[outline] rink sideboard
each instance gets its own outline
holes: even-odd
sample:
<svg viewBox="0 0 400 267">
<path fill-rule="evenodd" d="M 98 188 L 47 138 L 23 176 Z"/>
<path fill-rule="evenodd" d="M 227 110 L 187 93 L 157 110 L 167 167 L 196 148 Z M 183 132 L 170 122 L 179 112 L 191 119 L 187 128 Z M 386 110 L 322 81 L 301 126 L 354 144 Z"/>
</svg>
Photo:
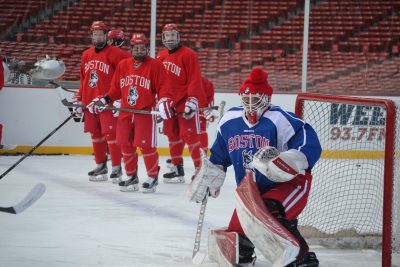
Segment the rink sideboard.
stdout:
<svg viewBox="0 0 400 267">
<path fill-rule="evenodd" d="M 11 151 L 0 150 L 0 154 L 20 152 L 27 152 L 38 143 L 58 126 L 70 115 L 69 110 L 61 104 L 61 99 L 64 97 L 70 100 L 73 94 L 65 91 L 61 93 L 52 88 L 5 87 L 0 92 L 0 123 L 3 124 L 3 132 L 2 143 L 19 145 L 16 149 Z M 92 154 L 91 140 L 89 134 L 83 133 L 83 123 L 71 120 L 53 135 L 34 152 L 38 154 Z M 273 103 L 280 106 L 286 110 L 294 112 L 296 94 L 274 94 L 272 98 Z M 231 107 L 240 105 L 240 99 L 236 93 L 216 93 L 215 98 L 215 105 L 218 105 L 222 100 L 226 101 L 225 111 Z M 158 126 L 158 139 L 157 139 L 160 155 L 169 155 L 167 138 L 162 133 L 162 122 Z M 215 138 L 217 122 L 209 124 L 208 130 L 210 146 Z M 400 101 L 400 97 L 389 97 L 396 101 Z M 184 153 L 188 155 L 187 148 Z"/>
</svg>

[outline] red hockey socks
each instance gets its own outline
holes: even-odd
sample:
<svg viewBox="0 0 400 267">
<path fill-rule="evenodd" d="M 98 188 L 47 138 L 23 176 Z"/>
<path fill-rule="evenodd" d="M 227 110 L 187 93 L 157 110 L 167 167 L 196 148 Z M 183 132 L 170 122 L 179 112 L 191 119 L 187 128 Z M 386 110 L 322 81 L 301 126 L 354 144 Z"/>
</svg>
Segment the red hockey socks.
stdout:
<svg viewBox="0 0 400 267">
<path fill-rule="evenodd" d="M 157 177 L 159 169 L 158 167 L 159 165 L 159 156 L 156 148 L 140 148 L 143 155 L 143 159 L 146 166 L 147 173 L 148 177 L 154 178 Z"/>
<path fill-rule="evenodd" d="M 173 139 L 169 138 L 169 145 L 172 164 L 176 165 L 181 164 L 183 163 L 183 159 L 182 157 L 183 151 L 185 144 L 183 141 L 183 140 L 178 137 L 177 139 Z"/>
<path fill-rule="evenodd" d="M 200 155 L 200 149 L 201 145 L 200 140 L 200 135 L 193 135 L 189 136 L 185 136 L 185 142 L 187 143 L 189 150 L 191 156 L 194 164 L 195 168 L 198 168 L 200 165 L 201 160 Z"/>
<path fill-rule="evenodd" d="M 107 159 L 107 154 L 106 156 L 107 150 L 107 142 L 105 141 L 105 137 L 99 134 L 100 135 L 94 134 L 91 135 L 93 147 L 95 160 L 96 164 L 99 164 L 105 162 Z"/>
<path fill-rule="evenodd" d="M 138 157 L 138 155 L 136 151 L 136 147 L 125 145 L 126 146 L 122 146 L 122 152 L 126 174 L 129 177 L 137 175 Z"/>
<path fill-rule="evenodd" d="M 115 166 L 120 166 L 121 164 L 121 159 L 122 155 L 120 146 L 116 143 L 116 135 L 114 134 L 107 134 L 106 137 L 108 147 L 112 164 L 113 168 Z"/>
</svg>

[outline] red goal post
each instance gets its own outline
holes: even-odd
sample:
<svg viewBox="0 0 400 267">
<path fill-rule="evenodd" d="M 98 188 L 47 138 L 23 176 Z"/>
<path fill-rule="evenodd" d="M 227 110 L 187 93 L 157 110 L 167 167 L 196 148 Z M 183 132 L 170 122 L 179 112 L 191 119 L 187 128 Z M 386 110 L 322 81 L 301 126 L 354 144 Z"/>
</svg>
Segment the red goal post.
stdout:
<svg viewBox="0 0 400 267">
<path fill-rule="evenodd" d="M 357 239 L 368 240 L 354 243 L 370 246 L 372 242 L 377 246 L 382 248 L 382 267 L 391 267 L 393 253 L 399 253 L 400 225 L 399 221 L 400 175 L 400 117 L 399 104 L 387 99 L 379 99 L 339 95 L 329 95 L 302 93 L 296 99 L 295 113 L 313 127 L 317 133 L 324 151 L 320 159 L 313 169 L 313 181 L 307 206 L 299 218 L 299 223 L 302 233 L 309 239 L 314 238 L 336 240 L 345 239 L 348 244 Z"/>
</svg>

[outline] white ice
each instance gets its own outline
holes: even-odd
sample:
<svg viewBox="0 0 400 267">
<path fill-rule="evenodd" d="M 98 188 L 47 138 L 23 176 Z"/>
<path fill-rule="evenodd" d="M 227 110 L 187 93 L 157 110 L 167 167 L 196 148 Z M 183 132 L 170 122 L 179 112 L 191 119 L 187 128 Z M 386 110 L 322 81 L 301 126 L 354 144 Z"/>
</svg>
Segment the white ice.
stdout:
<svg viewBox="0 0 400 267">
<path fill-rule="evenodd" d="M 186 187 L 194 169 L 190 158 L 185 158 L 186 184 L 164 184 L 161 179 L 156 193 L 151 194 L 135 193 L 121 193 L 117 186 L 109 182 L 94 183 L 88 181 L 87 172 L 95 166 L 91 156 L 31 156 L 26 159 L 0 181 L 0 207 L 6 207 L 19 203 L 34 185 L 40 182 L 46 184 L 47 190 L 39 201 L 19 215 L 0 213 L 0 266 L 10 267 L 49 266 L 133 266 L 141 267 L 152 266 L 192 266 L 191 258 L 200 204 L 188 202 L 185 194 Z M 221 194 L 217 199 L 210 199 L 207 206 L 200 251 L 205 252 L 207 243 L 207 229 L 227 226 L 234 207 L 234 198 L 233 194 L 235 187 L 233 171 L 229 168 L 226 181 Z M 312 246 L 311 249 L 316 252 L 322 267 L 351 267 L 355 266 L 372 267 L 380 266 L 381 252 L 373 250 L 341 250 Z M 18 156 L 0 156 L 0 175 L 18 160 Z M 270 266 L 259 252 L 255 266 Z M 141 157 L 139 177 L 143 181 L 145 177 L 145 169 Z M 166 172 L 165 157 L 160 157 L 161 173 Z M 218 266 L 206 257 L 203 266 L 207 267 Z M 400 266 L 400 259 L 396 256 L 393 266 Z"/>
</svg>

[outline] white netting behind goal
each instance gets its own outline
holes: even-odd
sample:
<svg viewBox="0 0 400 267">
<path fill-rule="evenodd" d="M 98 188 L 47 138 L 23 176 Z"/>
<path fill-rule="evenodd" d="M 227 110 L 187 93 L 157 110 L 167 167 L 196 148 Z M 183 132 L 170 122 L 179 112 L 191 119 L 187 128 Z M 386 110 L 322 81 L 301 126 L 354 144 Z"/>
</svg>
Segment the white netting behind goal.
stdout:
<svg viewBox="0 0 400 267">
<path fill-rule="evenodd" d="M 387 119 L 387 110 L 384 104 L 380 103 L 366 102 L 349 99 L 350 101 L 337 99 L 333 96 L 325 96 L 319 100 L 304 100 L 302 109 L 297 109 L 296 113 L 303 113 L 302 118 L 313 126 L 319 136 L 323 149 L 323 153 L 321 159 L 313 169 L 313 182 L 307 207 L 300 216 L 299 221 L 302 233 L 308 238 L 318 238 L 324 244 L 330 243 L 342 247 L 382 247 L 382 240 L 384 207 L 390 207 L 387 197 L 389 190 L 393 193 L 391 212 L 392 220 L 384 224 L 392 230 L 391 238 L 392 252 L 399 252 L 399 226 L 400 146 L 400 119 L 399 104 L 395 105 L 397 116 L 394 135 L 390 137 L 394 143 L 394 159 L 389 165 L 385 164 L 385 154 L 386 134 L 388 130 Z M 384 186 L 384 174 L 385 168 L 393 168 L 393 181 L 388 185 Z"/>
</svg>

